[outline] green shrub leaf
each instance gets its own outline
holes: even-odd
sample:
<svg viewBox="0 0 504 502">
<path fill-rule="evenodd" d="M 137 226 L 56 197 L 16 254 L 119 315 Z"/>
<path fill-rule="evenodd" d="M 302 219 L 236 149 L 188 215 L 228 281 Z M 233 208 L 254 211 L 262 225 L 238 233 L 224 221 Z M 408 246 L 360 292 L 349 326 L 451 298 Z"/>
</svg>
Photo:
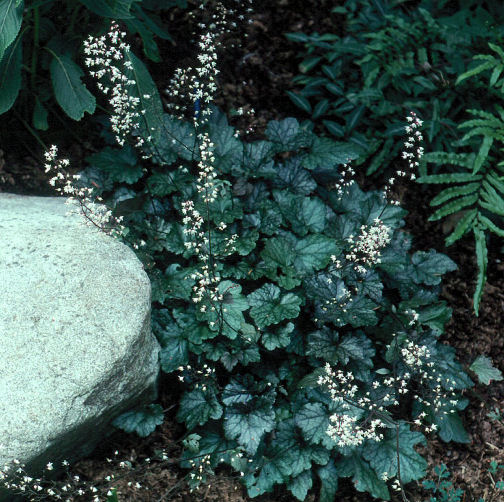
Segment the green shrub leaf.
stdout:
<svg viewBox="0 0 504 502">
<path fill-rule="evenodd" d="M 291 293 L 281 295 L 281 290 L 273 284 L 268 283 L 248 295 L 247 299 L 251 307 L 250 314 L 259 328 L 278 323 L 285 319 L 297 317 L 301 301 L 299 297 Z"/>
<path fill-rule="evenodd" d="M 3 59 L 0 60 L 0 114 L 7 112 L 14 104 L 21 88 L 22 81 L 21 77 L 22 57 L 22 39 L 18 38 L 14 43 L 9 46 L 3 55 Z"/>
<path fill-rule="evenodd" d="M 157 425 L 161 425 L 164 419 L 163 410 L 159 404 L 150 404 L 135 410 L 129 411 L 116 418 L 111 424 L 129 433 L 135 432 L 139 437 L 147 437 L 154 431 Z"/>
<path fill-rule="evenodd" d="M 254 405 L 239 403 L 227 407 L 224 417 L 224 430 L 228 439 L 236 439 L 245 449 L 250 455 L 254 455 L 265 433 L 270 432 L 275 427 L 275 413 L 269 400 L 261 397 Z"/>
<path fill-rule="evenodd" d="M 338 487 L 338 477 L 339 473 L 332 460 L 330 460 L 326 465 L 318 469 L 317 471 L 321 484 L 320 492 L 319 497 L 319 502 L 333 502 L 336 498 Z"/>
<path fill-rule="evenodd" d="M 96 105 L 96 101 L 93 95 L 87 89 L 85 85 L 81 82 L 81 78 L 84 74 L 80 67 L 71 59 L 65 55 L 58 55 L 52 51 L 53 58 L 50 65 L 50 69 L 51 79 L 55 97 L 58 103 L 66 114 L 74 120 L 78 121 L 83 117 L 85 112 L 93 115 Z"/>
<path fill-rule="evenodd" d="M 115 19 L 129 19 L 133 17 L 130 11 L 131 4 L 136 0 L 78 0 L 94 13 L 104 17 Z"/>
<path fill-rule="evenodd" d="M 385 439 L 378 442 L 372 441 L 367 442 L 363 450 L 364 457 L 370 464 L 377 473 L 387 472 L 389 477 L 396 477 L 398 472 L 397 459 L 399 456 L 400 462 L 400 467 L 401 481 L 406 484 L 411 481 L 423 478 L 426 473 L 427 462 L 415 451 L 414 446 L 419 443 L 425 444 L 425 438 L 421 433 L 410 431 L 408 424 L 401 423 L 399 426 L 399 451 L 397 451 L 397 438 L 395 428 L 390 429 L 385 432 Z"/>
<path fill-rule="evenodd" d="M 4 53 L 16 38 L 20 29 L 23 18 L 24 4 L 24 0 L 0 0 L 0 60 L 4 57 Z"/>
<path fill-rule="evenodd" d="M 85 159 L 92 166 L 97 167 L 107 173 L 112 181 L 121 182 L 132 184 L 139 180 L 142 176 L 142 169 L 138 162 L 135 150 L 128 144 L 121 148 L 107 147 L 103 148 L 100 152 L 91 155 Z"/>
<path fill-rule="evenodd" d="M 486 385 L 490 384 L 491 380 L 498 381 L 504 380 L 503 379 L 502 373 L 496 368 L 492 365 L 492 360 L 484 355 L 481 355 L 476 358 L 472 364 L 469 369 L 477 375 L 479 382 Z"/>
<path fill-rule="evenodd" d="M 222 407 L 218 401 L 213 387 L 210 387 L 205 390 L 199 388 L 185 393 L 181 400 L 179 410 L 177 414 L 177 420 L 180 422 L 185 422 L 189 430 L 193 429 L 197 425 L 203 425 L 210 419 L 219 419 L 223 413 Z"/>
<path fill-rule="evenodd" d="M 390 500 L 390 495 L 386 483 L 379 479 L 375 471 L 368 462 L 363 459 L 356 451 L 349 456 L 344 457 L 336 466 L 339 477 L 349 477 L 351 476 L 356 489 L 360 492 L 368 492 L 374 497 L 381 500 Z"/>
</svg>

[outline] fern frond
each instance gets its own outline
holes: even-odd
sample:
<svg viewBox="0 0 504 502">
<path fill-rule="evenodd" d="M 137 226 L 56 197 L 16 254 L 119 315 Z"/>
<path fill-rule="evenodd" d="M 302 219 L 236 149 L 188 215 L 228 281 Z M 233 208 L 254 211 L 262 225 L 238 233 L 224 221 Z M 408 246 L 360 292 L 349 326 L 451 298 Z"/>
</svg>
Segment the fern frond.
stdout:
<svg viewBox="0 0 504 502">
<path fill-rule="evenodd" d="M 478 218 L 481 223 L 488 229 L 501 237 L 504 237 L 504 230 L 499 227 L 492 222 L 492 221 L 481 214 L 479 214 Z"/>
<path fill-rule="evenodd" d="M 499 114 L 502 121 L 504 122 L 504 108 L 503 108 L 499 105 L 495 105 L 495 108 L 496 110 Z"/>
<path fill-rule="evenodd" d="M 498 131 L 504 132 L 503 123 L 500 123 L 500 128 L 495 128 L 484 126 L 480 126 L 472 128 L 469 132 L 464 135 L 461 141 L 465 141 L 473 136 L 478 135 L 494 137 L 502 136 L 502 133 Z M 474 120 L 470 122 L 475 122 Z"/>
<path fill-rule="evenodd" d="M 467 109 L 466 112 L 476 116 L 481 117 L 481 119 L 483 119 L 491 121 L 496 121 L 497 125 L 498 126 L 503 124 L 497 119 L 493 113 L 478 109 Z M 462 123 L 459 127 L 463 127 L 467 122 Z"/>
<path fill-rule="evenodd" d="M 474 163 L 475 156 L 473 153 L 469 154 L 465 153 L 459 153 L 435 152 L 431 152 L 424 155 L 423 159 L 427 162 L 435 163 L 440 164 L 444 164 L 455 165 L 471 169 Z"/>
<path fill-rule="evenodd" d="M 441 204 L 452 198 L 460 196 L 469 194 L 474 192 L 480 187 L 480 183 L 476 182 L 461 186 L 451 187 L 447 188 L 442 191 L 435 197 L 431 200 L 430 205 L 432 206 L 436 206 Z"/>
<path fill-rule="evenodd" d="M 480 147 L 480 149 L 475 160 L 472 173 L 473 175 L 478 173 L 488 156 L 489 151 L 493 143 L 494 139 L 493 137 L 485 136 Z"/>
<path fill-rule="evenodd" d="M 488 261 L 486 241 L 486 236 L 483 230 L 479 227 L 474 227 L 473 230 L 475 238 L 478 270 L 476 289 L 473 298 L 474 309 L 477 317 L 479 314 L 479 307 L 481 298 L 486 280 L 486 273 Z"/>
<path fill-rule="evenodd" d="M 466 212 L 458 222 L 455 228 L 451 234 L 445 239 L 446 246 L 449 246 L 462 237 L 472 225 L 478 212 L 478 208 L 474 208 Z"/>
<path fill-rule="evenodd" d="M 479 181 L 483 178 L 480 174 L 474 175 L 471 173 L 447 173 L 443 174 L 431 175 L 422 176 L 416 180 L 421 183 L 434 184 L 460 183 L 465 182 L 472 182 Z"/>
<path fill-rule="evenodd" d="M 447 203 L 433 214 L 429 217 L 429 221 L 436 221 L 444 217 L 454 213 L 464 208 L 473 204 L 478 201 L 479 197 L 477 193 L 462 197 Z"/>
<path fill-rule="evenodd" d="M 504 65 L 500 64 L 499 66 L 495 67 L 492 73 L 489 81 L 489 85 L 492 87 L 496 84 L 501 74 L 504 69 Z"/>
<path fill-rule="evenodd" d="M 487 180 L 492 184 L 495 189 L 501 193 L 504 198 L 504 181 L 500 180 L 494 173 L 488 173 L 486 176 L 486 180 Z"/>
<path fill-rule="evenodd" d="M 480 200 L 478 204 L 496 215 L 504 216 L 504 200 L 496 191 L 485 179 L 482 184 L 484 189 L 480 191 L 480 195 L 484 202 Z"/>
<path fill-rule="evenodd" d="M 483 60 L 488 61 L 497 62 L 497 59 L 493 56 L 489 54 L 480 54 L 473 56 L 472 60 Z"/>
<path fill-rule="evenodd" d="M 495 66 L 494 61 L 494 57 L 492 61 L 487 58 L 479 58 L 475 55 L 474 59 L 487 59 L 487 61 L 484 63 L 460 75 L 459 76 L 454 84 L 457 85 L 459 84 L 464 80 L 480 73 Z"/>
<path fill-rule="evenodd" d="M 501 47 L 498 46 L 492 43 L 488 43 L 489 47 L 500 56 L 503 61 L 504 61 L 504 52 Z"/>
</svg>

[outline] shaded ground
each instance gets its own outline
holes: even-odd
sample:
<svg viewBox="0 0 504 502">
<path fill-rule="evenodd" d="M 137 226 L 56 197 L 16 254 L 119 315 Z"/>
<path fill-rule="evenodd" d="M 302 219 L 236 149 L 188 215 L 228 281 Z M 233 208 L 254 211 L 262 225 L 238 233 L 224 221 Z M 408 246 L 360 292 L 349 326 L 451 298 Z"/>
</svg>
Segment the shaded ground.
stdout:
<svg viewBox="0 0 504 502">
<path fill-rule="evenodd" d="M 257 135 L 269 120 L 298 113 L 284 93 L 291 87 L 290 80 L 297 70 L 296 47 L 285 40 L 282 33 L 301 30 L 323 32 L 331 29 L 335 22 L 327 13 L 332 2 L 321 0 L 279 0 L 275 2 L 255 1 L 254 23 L 247 28 L 248 36 L 242 50 L 233 50 L 223 57 L 221 64 L 222 95 L 217 104 L 227 111 L 241 107 L 256 109 L 255 116 L 239 119 L 234 123 L 244 130 L 252 123 Z M 504 370 L 504 280 L 504 255 L 499 249 L 502 243 L 492 242 L 489 249 L 488 281 L 478 318 L 473 315 L 471 299 L 476 275 L 474 246 L 469 236 L 447 250 L 444 246 L 444 237 L 448 232 L 447 224 L 427 222 L 430 211 L 427 204 L 433 195 L 432 189 L 426 190 L 416 185 L 408 185 L 405 190 L 404 207 L 410 211 L 405 229 L 413 234 L 415 248 L 425 250 L 432 248 L 448 254 L 460 267 L 444 279 L 443 296 L 454 311 L 442 340 L 455 347 L 460 361 L 468 367 L 478 354 L 489 355 L 499 369 Z M 155 462 L 135 475 L 118 481 L 121 469 L 111 470 L 106 458 L 114 458 L 114 451 L 119 450 L 118 459 L 130 461 L 134 466 L 153 456 L 155 450 L 165 450 L 170 458 L 177 458 L 181 452 L 180 439 L 185 431 L 175 420 L 178 383 L 174 377 L 163 375 L 160 388 L 160 403 L 166 411 L 166 421 L 148 438 L 141 439 L 119 432 L 101 445 L 91 457 L 78 463 L 72 471 L 95 483 L 114 472 L 121 501 L 156 502 L 167 501 L 179 502 L 202 501 L 238 502 L 249 501 L 235 477 L 230 477 L 230 471 L 223 470 L 197 493 L 191 494 L 183 482 L 183 473 L 170 460 L 162 466 Z M 486 497 L 492 482 L 486 471 L 492 459 L 504 464 L 504 424 L 488 418 L 487 414 L 495 409 L 504 414 L 504 382 L 496 382 L 489 387 L 479 386 L 465 395 L 471 402 L 463 414 L 463 420 L 473 442 L 466 445 L 431 440 L 426 448 L 419 449 L 428 459 L 430 468 L 444 462 L 452 473 L 455 485 L 466 490 L 465 502 L 477 502 L 479 497 Z M 0 158 L 0 189 L 4 191 L 42 195 L 53 195 L 39 161 L 20 144 Z M 338 502 L 365 502 L 373 500 L 366 495 L 356 493 L 349 481 L 342 481 Z M 164 47 L 165 56 L 186 54 L 187 33 L 171 31 L 178 43 L 175 47 L 168 45 Z M 81 165 L 83 157 L 94 150 L 90 145 L 75 142 L 65 153 Z M 252 499 L 258 502 L 292 502 L 296 500 L 283 489 L 272 494 Z M 164 68 L 153 68 L 153 74 L 161 89 L 166 87 L 173 68 L 169 64 Z M 413 482 L 406 491 L 411 502 L 427 500 L 427 496 Z M 177 25 L 184 27 L 186 13 L 175 14 Z M 128 486 L 128 482 L 138 482 L 147 487 L 148 491 Z M 306 501 L 314 502 L 315 496 L 309 496 Z M 398 494 L 393 500 L 402 500 Z"/>
</svg>

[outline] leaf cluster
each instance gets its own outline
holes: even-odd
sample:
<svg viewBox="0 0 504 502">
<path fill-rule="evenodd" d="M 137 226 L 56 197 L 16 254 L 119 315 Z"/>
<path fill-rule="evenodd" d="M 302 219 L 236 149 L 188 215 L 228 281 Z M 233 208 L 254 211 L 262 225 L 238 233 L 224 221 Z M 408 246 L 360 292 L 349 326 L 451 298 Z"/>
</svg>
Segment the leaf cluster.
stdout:
<svg viewBox="0 0 504 502">
<path fill-rule="evenodd" d="M 294 42 L 304 44 L 300 54 L 299 75 L 293 79 L 300 89 L 288 93 L 293 102 L 308 116 L 311 124 L 331 137 L 349 141 L 362 148 L 356 164 L 365 163 L 367 175 L 375 173 L 398 161 L 405 124 L 400 120 L 412 109 L 421 117 L 425 125 L 426 149 L 453 152 L 452 142 L 457 139 L 455 128 L 464 109 L 475 106 L 481 98 L 481 90 L 479 85 L 467 86 L 462 94 L 455 86 L 457 76 L 466 71 L 474 51 L 486 46 L 487 42 L 497 43 L 502 40 L 502 13 L 473 1 L 455 3 L 424 1 L 414 8 L 400 2 L 362 1 L 347 0 L 343 5 L 333 9 L 334 33 L 288 33 L 285 37 Z"/>
<path fill-rule="evenodd" d="M 215 110 L 206 124 L 198 126 L 166 114 L 145 113 L 159 131 L 151 148 L 152 166 L 145 170 L 135 150 L 110 146 L 88 159 L 90 164 L 82 173 L 82 183 L 93 185 L 128 227 L 127 242 L 147 242 L 137 252 L 152 282 L 152 328 L 161 345 L 160 365 L 165 373 L 177 373 L 185 382 L 177 416 L 190 433 L 182 465 L 189 468 L 191 458 L 209 455 L 210 470 L 223 463 L 244 474 L 241 478 L 251 497 L 272 491 L 276 484 L 283 484 L 301 501 L 316 484 L 320 484 L 319 501 L 333 501 L 338 491 L 338 478 L 352 477 L 357 489 L 389 501 L 390 491 L 381 476 L 385 471 L 394 476 L 397 472 L 396 431 L 400 438 L 401 475 L 404 483 L 423 477 L 427 463 L 413 448 L 425 440 L 422 434 L 412 431 L 407 421 L 422 411 L 430 412 L 426 405 L 413 409 L 409 400 L 394 392 L 402 406 L 392 413 L 399 429 L 385 430 L 383 443 L 366 442 L 358 447 L 339 447 L 326 433 L 330 417 L 338 408 L 316 382 L 326 363 L 354 374 L 362 393 L 375 392 L 371 385 L 385 373 L 400 377 L 409 370 L 400 359 L 400 346 L 412 339 L 427 345 L 437 366 L 462 389 L 473 384 L 454 358 L 454 350 L 436 342 L 452 312 L 438 297 L 442 275 L 456 267 L 452 261 L 435 251 L 410 253 L 411 239 L 400 230 L 405 210 L 388 205 L 379 193 L 365 193 L 355 185 L 341 198 L 327 185 L 339 179 L 339 167 L 358 155 L 354 145 L 317 136 L 293 118 L 269 122 L 265 139 L 247 143 L 238 138 L 224 115 Z M 208 252 L 221 279 L 217 289 L 223 300 L 217 303 L 207 296 L 197 304 L 192 299 L 200 263 L 181 222 L 182 202 L 195 199 L 195 207 L 204 218 Z M 391 244 L 382 254 L 382 262 L 361 277 L 346 259 L 349 235 L 358 235 L 361 225 L 370 225 L 379 217 L 393 232 Z M 204 205 L 198 197 L 195 182 L 199 158 L 198 133 L 207 132 L 213 144 L 219 194 L 217 200 Z M 142 435 L 152 432 L 163 416 L 159 406 L 150 406 L 119 417 L 115 425 Z M 442 424 L 441 417 L 430 413 L 430 420 L 443 428 L 443 438 L 466 441 L 458 414 L 450 415 Z M 152 81 L 146 78 L 137 83 L 140 93 L 151 94 L 154 105 L 159 98 Z M 406 311 L 413 309 L 419 313 L 419 322 L 412 329 Z M 236 234 L 235 251 L 229 253 L 226 240 Z M 366 411 L 354 407 L 355 416 L 365 419 Z M 333 266 L 333 257 L 341 261 L 341 268 Z M 207 375 L 201 368 L 215 368 Z M 224 221 L 226 229 L 216 228 Z"/>
<path fill-rule="evenodd" d="M 473 298 L 475 312 L 478 313 L 485 283 L 488 263 L 487 252 L 487 240 L 491 234 L 504 238 L 504 162 L 497 162 L 504 150 L 504 109 L 494 101 L 488 109 L 470 109 L 466 110 L 472 118 L 459 124 L 457 128 L 468 130 L 458 143 L 460 149 L 469 149 L 470 153 L 463 152 L 457 153 L 433 152 L 425 156 L 426 162 L 441 165 L 457 166 L 459 171 L 442 174 L 426 175 L 419 178 L 418 182 L 450 185 L 431 200 L 430 206 L 440 206 L 429 219 L 433 221 L 449 217 L 456 218 L 457 222 L 453 230 L 446 238 L 446 245 L 451 245 L 467 233 L 472 232 L 474 236 L 478 271 L 476 286 Z M 498 57 L 491 55 L 476 55 L 473 59 L 486 61 L 458 76 L 457 85 L 464 83 L 469 79 L 477 80 L 488 79 L 487 86 L 490 91 L 494 91 L 495 99 L 502 101 L 504 81 L 500 76 L 504 68 L 504 50 L 490 42 L 489 47 Z"/>
<path fill-rule="evenodd" d="M 107 30 L 111 20 L 119 20 L 131 34 L 138 34 L 141 39 L 145 56 L 156 63 L 162 60 L 155 38 L 171 39 L 159 16 L 159 11 L 176 6 L 186 7 L 186 0 L 167 0 L 163 2 L 155 0 L 66 0 L 62 1 L 18 0 L 0 0 L 0 115 L 15 107 L 33 130 L 48 130 L 51 115 L 64 115 L 76 121 L 81 120 L 85 113 L 94 114 L 97 105 L 96 98 L 83 81 L 84 73 L 80 60 L 82 55 L 80 51 L 81 41 L 91 33 L 103 33 Z"/>
</svg>

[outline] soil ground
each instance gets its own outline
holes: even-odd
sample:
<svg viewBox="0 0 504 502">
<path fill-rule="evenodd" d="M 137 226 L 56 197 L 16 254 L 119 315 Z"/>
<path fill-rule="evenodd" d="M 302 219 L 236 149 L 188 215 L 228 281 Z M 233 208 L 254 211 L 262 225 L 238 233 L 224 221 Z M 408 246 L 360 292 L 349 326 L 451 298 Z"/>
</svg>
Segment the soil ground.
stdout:
<svg viewBox="0 0 504 502">
<path fill-rule="evenodd" d="M 323 33 L 335 30 L 335 22 L 328 13 L 337 2 L 321 0 L 287 0 L 265 1 L 255 0 L 253 22 L 246 29 L 247 36 L 240 49 L 225 52 L 220 61 L 221 94 L 216 103 L 226 111 L 242 107 L 255 110 L 255 114 L 240 119 L 234 124 L 243 130 L 253 125 L 252 137 L 260 134 L 269 120 L 299 114 L 284 92 L 292 88 L 291 79 L 297 72 L 296 46 L 285 39 L 282 33 L 298 31 Z M 484 354 L 491 357 L 498 368 L 504 372 L 504 255 L 500 248 L 502 242 L 491 241 L 489 252 L 488 279 L 479 317 L 475 317 L 472 308 L 472 296 L 476 274 L 474 244 L 469 236 L 448 249 L 444 247 L 444 236 L 448 233 L 450 223 L 428 222 L 428 217 L 432 212 L 428 204 L 436 191 L 417 185 L 404 186 L 403 207 L 409 211 L 406 221 L 406 230 L 414 236 L 414 248 L 424 250 L 433 249 L 445 253 L 457 263 L 459 268 L 444 278 L 442 296 L 454 311 L 442 340 L 455 348 L 460 361 L 468 367 L 477 355 Z M 183 479 L 184 473 L 171 461 L 162 465 L 152 461 L 149 468 L 120 480 L 121 469 L 111 469 L 106 459 L 114 458 L 114 451 L 119 450 L 118 458 L 140 466 L 157 451 L 164 449 L 172 459 L 178 457 L 181 451 L 180 439 L 185 429 L 174 420 L 179 392 L 178 381 L 172 376 L 164 375 L 161 381 L 159 402 L 167 412 L 165 422 L 148 438 L 142 439 L 119 432 L 108 439 L 88 458 L 75 465 L 71 471 L 97 484 L 106 475 L 115 474 L 121 502 L 185 502 L 198 501 L 241 502 L 250 500 L 236 478 L 227 470 L 222 470 L 196 493 L 190 493 Z M 495 382 L 488 387 L 479 385 L 465 395 L 471 403 L 462 414 L 464 424 L 471 438 L 471 444 L 444 443 L 434 438 L 418 450 L 428 459 L 430 472 L 434 466 L 445 463 L 452 474 L 454 485 L 465 490 L 464 502 L 477 502 L 481 496 L 487 502 L 493 481 L 487 472 L 490 461 L 494 460 L 504 464 L 504 423 L 490 419 L 487 413 L 497 410 L 504 414 L 504 382 Z M 41 155 L 31 153 L 20 143 L 0 157 L 0 190 L 35 195 L 54 195 L 41 166 Z M 166 88 L 174 66 L 189 53 L 186 28 L 189 21 L 184 10 L 171 13 L 175 44 L 167 43 L 163 46 L 163 61 L 171 61 L 161 68 L 153 66 L 151 70 L 160 89 Z M 374 500 L 367 495 L 355 492 L 351 482 L 342 480 L 338 502 L 365 502 Z M 64 152 L 79 163 L 93 148 L 91 136 L 90 143 L 76 142 Z M 279 489 L 272 493 L 252 500 L 256 502 L 294 502 L 294 498 L 285 490 Z M 410 502 L 428 501 L 428 495 L 414 482 L 405 489 Z M 128 486 L 129 481 L 139 482 L 149 490 Z M 394 501 L 402 500 L 400 495 L 394 494 Z M 307 498 L 308 502 L 316 501 L 313 495 Z"/>
</svg>

